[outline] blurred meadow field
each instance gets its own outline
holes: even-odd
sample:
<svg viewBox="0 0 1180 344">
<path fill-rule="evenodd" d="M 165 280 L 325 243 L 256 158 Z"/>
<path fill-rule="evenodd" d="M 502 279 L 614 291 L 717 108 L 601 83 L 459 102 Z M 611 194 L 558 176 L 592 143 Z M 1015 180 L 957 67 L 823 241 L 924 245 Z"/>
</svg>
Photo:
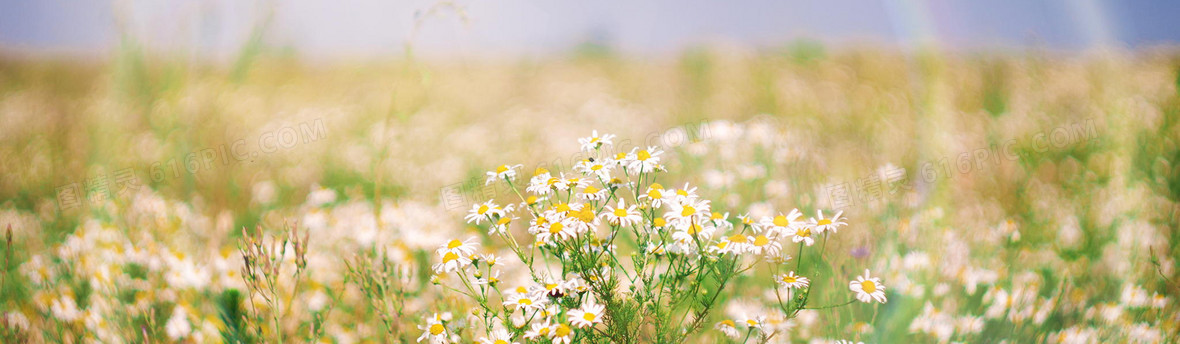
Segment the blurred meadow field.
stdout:
<svg viewBox="0 0 1180 344">
<path fill-rule="evenodd" d="M 591 46 L 554 58 L 451 61 L 411 58 L 321 64 L 279 54 L 246 55 L 226 66 L 150 54 L 127 45 L 102 61 L 35 59 L 13 54 L 0 60 L 0 228 L 7 229 L 0 285 L 0 337 L 4 343 L 241 342 L 381 343 L 414 341 L 509 343 L 571 342 L 980 343 L 1160 343 L 1180 341 L 1180 55 L 1173 49 L 964 53 L 865 47 L 837 49 L 804 41 L 771 50 L 696 48 L 667 58 L 638 58 Z M 586 225 L 580 232 L 561 232 L 553 223 Z M 601 175 L 595 163 L 616 166 Z"/>
</svg>

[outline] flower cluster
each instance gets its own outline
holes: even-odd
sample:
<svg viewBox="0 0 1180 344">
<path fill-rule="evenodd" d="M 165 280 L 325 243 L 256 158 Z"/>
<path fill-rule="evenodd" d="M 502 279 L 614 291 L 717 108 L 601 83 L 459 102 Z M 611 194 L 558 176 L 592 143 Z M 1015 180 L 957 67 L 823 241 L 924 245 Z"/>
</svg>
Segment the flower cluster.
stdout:
<svg viewBox="0 0 1180 344">
<path fill-rule="evenodd" d="M 594 135 L 578 140 L 588 157 L 574 165 L 571 172 L 556 172 L 538 167 L 521 190 L 517 188 L 519 165 L 503 165 L 487 173 L 487 183 L 504 182 L 519 200 L 505 204 L 490 200 L 473 205 L 464 219 L 471 225 L 486 226 L 488 239 L 502 242 L 525 269 L 501 270 L 498 256 L 481 252 L 478 238 L 448 240 L 435 251 L 434 282 L 444 288 L 472 299 L 478 306 L 470 311 L 472 323 L 481 324 L 485 334 L 482 341 L 543 340 L 561 343 L 594 338 L 619 342 L 638 340 L 681 341 L 703 327 L 722 294 L 732 294 L 731 281 L 756 267 L 778 270 L 795 258 L 794 269 L 778 275 L 767 286 L 787 294 L 776 298 L 785 322 L 807 308 L 808 295 L 813 294 L 809 278 L 800 275 L 800 260 L 784 253 L 788 244 L 802 250 L 822 242 L 845 226 L 841 211 L 827 217 L 822 210 L 806 220 L 798 209 L 756 219 L 748 215 L 730 216 L 688 183 L 668 188 L 656 181 L 665 170 L 662 150 L 657 147 L 636 147 L 627 152 L 608 153 L 614 135 Z M 850 282 L 851 301 L 886 302 L 885 285 L 867 273 Z M 423 325 L 421 341 L 444 342 L 453 341 L 440 321 L 432 320 Z M 760 330 L 760 336 L 772 337 L 780 328 L 760 325 L 768 320 L 752 318 L 746 323 Z M 729 336 L 736 333 L 731 319 L 714 326 Z M 506 287 L 503 278 L 519 281 L 515 287 Z M 527 223 L 516 226 L 520 217 L 528 217 Z"/>
</svg>

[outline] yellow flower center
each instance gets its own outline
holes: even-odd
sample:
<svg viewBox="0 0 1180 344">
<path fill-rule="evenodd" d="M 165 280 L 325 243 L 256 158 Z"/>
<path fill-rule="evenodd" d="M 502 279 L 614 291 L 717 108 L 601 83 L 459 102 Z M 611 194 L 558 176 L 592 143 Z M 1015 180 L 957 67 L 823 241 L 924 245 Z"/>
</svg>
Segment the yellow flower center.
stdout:
<svg viewBox="0 0 1180 344">
<path fill-rule="evenodd" d="M 452 252 L 449 252 L 445 254 L 443 258 L 443 262 L 444 264 L 459 259 L 458 255 Z"/>
<path fill-rule="evenodd" d="M 503 173 L 509 170 L 510 169 L 506 166 L 508 165 L 500 165 L 496 170 L 497 173 Z"/>
<path fill-rule="evenodd" d="M 825 225 L 829 225 L 833 223 L 832 222 L 830 219 L 822 219 L 817 221 L 817 225 L 821 226 Z"/>
<path fill-rule="evenodd" d="M 758 323 L 756 320 L 752 320 L 752 319 L 746 321 L 748 326 L 749 326 L 753 327 L 758 325 Z"/>
<path fill-rule="evenodd" d="M 558 212 L 568 212 L 572 209 L 571 208 L 568 204 L 562 203 L 560 203 L 555 206 L 555 210 Z"/>
<path fill-rule="evenodd" d="M 627 216 L 627 214 L 626 210 L 622 208 L 617 208 L 619 209 L 615 209 L 613 213 L 616 217 L 623 217 Z"/>
<path fill-rule="evenodd" d="M 728 245 L 729 242 L 723 241 L 721 241 L 715 246 L 719 249 L 725 249 Z"/>
<path fill-rule="evenodd" d="M 694 223 L 687 229 L 687 233 L 693 235 L 699 233 L 702 228 L 700 225 Z"/>
<path fill-rule="evenodd" d="M 546 290 L 551 291 L 558 286 L 556 285 L 558 284 L 546 284 Z"/>
<path fill-rule="evenodd" d="M 650 198 L 655 199 L 661 199 L 662 197 L 662 193 L 661 195 L 660 189 L 650 189 L 647 194 Z"/>
<path fill-rule="evenodd" d="M 527 204 L 531 205 L 536 203 L 538 199 L 537 196 L 529 196 L 526 201 Z"/>
<path fill-rule="evenodd" d="M 534 303 L 528 298 L 521 298 L 518 302 L 518 304 L 528 306 L 526 305 L 531 305 Z"/>
<path fill-rule="evenodd" d="M 484 214 L 490 209 L 487 205 L 481 205 L 477 210 L 477 214 L 483 215 Z"/>
<path fill-rule="evenodd" d="M 680 196 L 687 196 L 689 195 L 687 191 L 682 189 L 678 189 L 680 190 L 676 190 L 676 194 Z"/>
<path fill-rule="evenodd" d="M 586 223 L 590 223 L 594 221 L 595 217 L 595 213 L 591 207 L 587 206 L 580 211 L 575 214 L 578 219 Z"/>
<path fill-rule="evenodd" d="M 497 339 L 493 344 L 508 344 L 510 343 L 506 341 L 501 339 Z"/>
<path fill-rule="evenodd" d="M 713 212 L 711 216 L 711 219 L 714 220 L 719 220 L 723 218 L 722 214 L 721 214 L 717 212 Z"/>
<path fill-rule="evenodd" d="M 596 314 L 587 312 L 585 314 L 584 312 L 583 318 L 584 320 L 592 322 L 596 320 L 597 317 Z"/>
<path fill-rule="evenodd" d="M 796 277 L 788 275 L 784 275 L 781 280 L 785 283 L 794 283 L 798 281 L 798 280 Z"/>
<path fill-rule="evenodd" d="M 500 225 L 505 225 L 511 222 L 512 219 L 509 217 L 504 217 L 500 219 L 499 219 L 497 223 Z"/>
<path fill-rule="evenodd" d="M 558 337 L 563 337 L 567 336 L 571 333 L 571 329 L 567 326 L 563 324 L 559 324 L 554 332 L 555 336 Z"/>
<path fill-rule="evenodd" d="M 692 215 L 696 213 L 696 209 L 690 206 L 684 206 L 682 210 L 681 215 L 682 217 L 686 217 Z"/>
<path fill-rule="evenodd" d="M 538 333 L 542 336 L 547 336 L 549 332 L 549 328 L 548 327 L 544 327 L 540 329 L 539 328 Z"/>
<path fill-rule="evenodd" d="M 640 150 L 637 154 L 637 159 L 643 161 L 645 161 L 651 158 L 651 157 L 650 153 L 646 150 Z"/>
<path fill-rule="evenodd" d="M 666 225 L 666 221 L 662 218 L 657 218 L 653 221 L 653 225 L 656 227 L 662 227 Z"/>
<path fill-rule="evenodd" d="M 547 185 L 552 186 L 553 186 L 559 182 L 560 182 L 560 179 L 555 177 L 551 177 L 548 181 L 547 179 Z"/>
<path fill-rule="evenodd" d="M 784 227 L 789 226 L 790 222 L 786 217 L 782 215 L 779 215 L 775 217 L 774 216 L 773 223 L 775 226 Z"/>
<path fill-rule="evenodd" d="M 541 175 L 549 172 L 548 170 L 540 167 L 539 167 L 535 170 L 534 175 Z"/>
<path fill-rule="evenodd" d="M 870 293 L 868 294 L 874 293 L 877 289 L 877 287 L 873 281 L 866 280 L 866 281 L 861 282 L 862 289 L 867 293 Z"/>
<path fill-rule="evenodd" d="M 759 246 L 759 247 L 767 245 L 770 241 L 766 236 L 762 235 L 757 235 L 759 236 L 755 237 L 754 244 L 755 246 Z"/>
<path fill-rule="evenodd" d="M 429 328 L 429 333 L 430 331 L 431 335 L 436 335 L 436 336 L 441 334 L 445 331 L 445 327 L 443 325 L 439 324 L 431 324 Z"/>
<path fill-rule="evenodd" d="M 597 171 L 601 170 L 604 166 L 600 164 L 592 165 L 590 169 L 593 171 Z"/>
<path fill-rule="evenodd" d="M 727 319 L 720 322 L 721 324 L 732 327 L 736 327 L 736 324 L 731 320 Z"/>
<path fill-rule="evenodd" d="M 803 237 L 810 237 L 811 233 L 811 230 L 808 228 L 804 228 L 797 231 L 797 235 Z"/>
<path fill-rule="evenodd" d="M 597 192 L 598 190 L 598 189 L 592 186 L 588 186 L 584 189 L 583 193 L 588 194 L 592 194 Z"/>
<path fill-rule="evenodd" d="M 550 234 L 555 234 L 560 233 L 563 229 L 563 225 L 560 223 L 554 223 L 550 226 L 549 231 Z"/>
<path fill-rule="evenodd" d="M 516 288 L 516 292 L 522 294 L 527 292 L 527 289 L 523 286 L 519 286 Z"/>
<path fill-rule="evenodd" d="M 732 242 L 745 242 L 747 241 L 747 237 L 745 235 L 741 234 L 737 234 L 732 236 L 728 239 Z"/>
<path fill-rule="evenodd" d="M 457 240 L 452 240 L 448 243 L 447 248 L 450 249 L 454 249 L 461 246 L 463 244 L 461 241 Z"/>
<path fill-rule="evenodd" d="M 616 154 L 616 160 L 622 160 L 626 158 L 626 154 L 621 152 Z"/>
</svg>

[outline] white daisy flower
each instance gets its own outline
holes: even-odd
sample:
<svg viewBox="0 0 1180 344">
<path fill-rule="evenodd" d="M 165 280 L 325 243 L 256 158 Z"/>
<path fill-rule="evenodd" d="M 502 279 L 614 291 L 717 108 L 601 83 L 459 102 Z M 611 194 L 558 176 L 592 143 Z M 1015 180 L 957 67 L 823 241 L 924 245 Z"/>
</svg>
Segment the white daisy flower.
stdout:
<svg viewBox="0 0 1180 344">
<path fill-rule="evenodd" d="M 718 330 L 728 337 L 734 339 L 738 338 L 740 335 L 733 320 L 727 319 L 718 322 L 714 328 Z"/>
<path fill-rule="evenodd" d="M 517 292 L 511 292 L 502 304 L 510 309 L 532 310 L 533 311 L 543 309 L 545 305 L 546 301 L 544 298 L 537 297 L 534 293 L 528 292 L 521 292 L 518 289 Z"/>
<path fill-rule="evenodd" d="M 761 231 L 765 230 L 768 231 L 775 232 L 775 234 L 791 233 L 798 229 L 803 223 L 797 219 L 803 215 L 798 209 L 793 209 L 785 215 L 781 213 L 773 217 L 764 217 L 755 229 Z"/>
<path fill-rule="evenodd" d="M 582 150 L 586 152 L 591 152 L 605 146 L 609 146 L 614 145 L 612 141 L 615 135 L 607 134 L 600 136 L 595 129 L 590 137 L 580 138 L 578 140 Z"/>
<path fill-rule="evenodd" d="M 617 207 L 606 206 L 605 210 L 601 215 L 609 224 L 616 226 L 625 227 L 642 222 L 643 219 L 641 214 L 637 210 L 637 206 L 633 205 L 627 207 L 624 200 L 620 199 Z"/>
<path fill-rule="evenodd" d="M 811 226 L 814 227 L 817 234 L 822 234 L 828 231 L 835 233 L 842 226 L 847 224 L 841 220 L 842 211 L 838 211 L 835 215 L 830 218 L 824 218 L 822 210 L 817 210 L 817 218 L 810 219 Z"/>
<path fill-rule="evenodd" d="M 696 240 L 707 241 L 712 238 L 717 229 L 716 225 L 711 222 L 704 222 L 703 224 L 699 223 L 689 223 L 679 226 L 675 226 L 676 230 L 673 234 L 673 238 L 677 240 L 692 241 Z"/>
<path fill-rule="evenodd" d="M 512 221 L 518 219 L 518 217 L 509 216 L 501 217 L 490 226 L 488 234 L 490 235 L 495 234 L 506 234 L 509 227 Z"/>
<path fill-rule="evenodd" d="M 418 343 L 422 342 L 426 340 L 430 343 L 449 343 L 449 339 L 448 332 L 445 326 L 442 322 L 440 316 L 436 313 L 434 316 L 428 319 L 426 325 L 419 325 L 418 328 L 423 331 L 422 335 L 416 339 Z"/>
<path fill-rule="evenodd" d="M 552 324 L 547 318 L 546 321 L 542 322 L 535 323 L 531 325 L 531 329 L 525 332 L 524 337 L 530 340 L 536 340 L 540 338 L 549 338 L 552 328 Z"/>
<path fill-rule="evenodd" d="M 635 173 L 646 172 L 651 172 L 661 170 L 662 166 L 659 164 L 660 160 L 660 155 L 662 155 L 663 151 L 654 146 L 650 146 L 645 149 L 640 149 L 636 148 L 627 156 L 628 162 L 627 168 Z"/>
<path fill-rule="evenodd" d="M 516 165 L 500 165 L 493 171 L 486 172 L 487 178 L 485 182 L 485 186 L 503 179 L 514 180 L 517 174 L 516 169 L 522 167 L 521 163 Z"/>
<path fill-rule="evenodd" d="M 793 236 L 792 241 L 796 243 L 803 242 L 807 246 L 812 246 L 815 241 L 813 237 L 811 228 L 806 226 L 802 226 L 795 230 Z"/>
<path fill-rule="evenodd" d="M 649 186 L 644 194 L 639 196 L 641 200 L 647 200 L 647 203 L 650 203 L 653 208 L 659 208 L 669 199 L 665 197 L 666 191 L 660 183 L 654 183 Z"/>
<path fill-rule="evenodd" d="M 433 266 L 434 272 L 440 274 L 458 271 L 466 267 L 471 264 L 471 259 L 466 256 L 461 256 L 454 252 L 446 252 L 442 257 L 442 262 Z"/>
<path fill-rule="evenodd" d="M 688 183 L 685 183 L 684 187 L 673 191 L 674 201 L 683 203 L 692 202 L 696 201 L 699 197 L 696 193 L 697 187 L 690 187 Z"/>
<path fill-rule="evenodd" d="M 507 330 L 502 328 L 498 328 L 491 333 L 487 338 L 481 338 L 479 342 L 482 344 L 519 344 L 518 342 L 514 342 L 511 334 Z"/>
<path fill-rule="evenodd" d="M 777 277 L 776 279 L 779 285 L 784 288 L 790 289 L 794 289 L 807 288 L 809 285 L 809 279 L 801 276 L 795 275 L 794 271 L 791 271 L 786 274 L 783 274 Z"/>
<path fill-rule="evenodd" d="M 782 245 L 779 241 L 767 236 L 764 234 L 751 235 L 749 239 L 748 251 L 753 254 L 758 255 L 764 255 L 770 257 L 778 257 L 781 253 Z"/>
<path fill-rule="evenodd" d="M 573 221 L 565 220 L 548 223 L 544 230 L 539 231 L 536 235 L 536 242 L 548 245 L 556 241 L 563 241 L 577 235 L 577 233 L 573 227 L 568 225 Z"/>
<path fill-rule="evenodd" d="M 588 176 L 592 175 L 605 181 L 607 180 L 611 180 L 611 171 L 614 165 L 607 159 L 589 159 L 580 161 L 574 165 L 573 169 L 576 171 Z"/>
<path fill-rule="evenodd" d="M 511 203 L 505 208 L 495 204 L 493 200 L 485 201 L 487 202 L 474 204 L 465 219 L 466 223 L 472 223 L 479 224 L 486 219 L 490 220 L 494 216 L 501 216 L 513 210 L 513 206 Z"/>
<path fill-rule="evenodd" d="M 881 282 L 879 278 L 871 277 L 868 268 L 863 276 L 858 276 L 856 281 L 850 281 L 849 288 L 856 293 L 856 298 L 863 302 L 868 303 L 874 300 L 881 303 L 887 302 L 885 294 L 885 287 Z"/>
<path fill-rule="evenodd" d="M 468 257 L 475 253 L 478 247 L 478 244 L 473 236 L 463 241 L 457 239 L 453 239 L 442 245 L 436 251 L 440 257 L 444 256 L 448 253 L 454 253 L 463 257 Z"/>
<path fill-rule="evenodd" d="M 737 254 L 741 254 L 746 252 L 749 240 L 748 236 L 741 234 L 735 234 L 728 237 L 722 237 L 720 241 L 711 248 L 717 253 L 724 254 L 728 253 Z"/>
<path fill-rule="evenodd" d="M 708 221 L 710 214 L 710 205 L 708 200 L 693 201 L 685 200 L 685 202 L 672 202 L 668 203 L 668 210 L 663 216 L 667 222 L 673 226 L 685 226 L 692 223 L 700 223 Z"/>
<path fill-rule="evenodd" d="M 579 328 L 583 328 L 601 323 L 605 308 L 604 306 L 593 303 L 585 304 L 579 309 L 569 310 L 568 316 L 572 325 Z"/>
<path fill-rule="evenodd" d="M 553 326 L 550 333 L 551 337 L 552 343 L 570 344 L 572 339 L 572 329 L 568 326 L 560 323 Z"/>
<path fill-rule="evenodd" d="M 540 195 L 545 195 L 553 190 L 553 184 L 559 181 L 551 175 L 548 170 L 539 167 L 535 170 L 533 178 L 531 177 L 529 184 L 526 188 L 526 191 L 532 193 Z"/>
<path fill-rule="evenodd" d="M 606 199 L 607 195 L 606 190 L 597 188 L 592 185 L 585 187 L 582 192 L 577 194 L 577 198 L 587 201 L 601 201 Z"/>
</svg>

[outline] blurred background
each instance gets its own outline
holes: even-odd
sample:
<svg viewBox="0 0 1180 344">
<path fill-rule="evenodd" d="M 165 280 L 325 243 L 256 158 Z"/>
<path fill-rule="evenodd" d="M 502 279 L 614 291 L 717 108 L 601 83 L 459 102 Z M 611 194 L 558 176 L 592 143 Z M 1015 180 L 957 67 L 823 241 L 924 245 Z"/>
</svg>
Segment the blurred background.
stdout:
<svg viewBox="0 0 1180 344">
<path fill-rule="evenodd" d="M 339 343 L 412 341 L 418 333 L 386 338 L 362 296 L 345 279 L 344 257 L 379 248 L 412 272 L 405 283 L 414 293 L 406 314 L 465 309 L 429 287 L 430 251 L 446 238 L 477 236 L 489 243 L 485 230 L 464 225 L 461 214 L 475 202 L 516 197 L 507 188 L 482 186 L 484 173 L 502 164 L 522 164 L 525 178 L 538 166 L 566 172 L 579 157 L 577 139 L 593 132 L 617 134 L 618 150 L 656 144 L 667 151 L 665 186 L 693 185 L 721 211 L 758 216 L 799 208 L 806 214 L 843 210 L 850 224 L 830 246 L 834 277 L 812 283 L 835 291 L 868 266 L 889 285 L 889 304 L 804 313 L 784 341 L 813 342 L 842 338 L 873 342 L 1070 342 L 1175 342 L 1180 335 L 1176 263 L 1180 255 L 1180 3 L 1172 1 L 730 1 L 227 1 L 0 1 L 0 226 L 12 225 L 8 257 L 0 284 L 0 339 L 29 338 L 33 342 L 114 342 L 147 336 L 159 342 L 214 342 L 238 336 L 243 326 L 218 315 L 241 311 L 230 291 L 242 289 L 237 245 L 242 227 L 276 229 L 296 220 L 312 232 L 311 284 L 294 298 L 320 300 L 298 309 L 285 326 L 296 332 L 319 320 L 328 325 L 325 341 Z M 728 315 L 760 308 L 766 270 L 736 288 Z M 423 320 L 419 314 L 403 319 L 408 330 Z M 721 340 L 713 330 L 701 342 Z"/>
<path fill-rule="evenodd" d="M 156 52 L 226 61 L 240 54 L 244 47 L 260 40 L 268 50 L 317 59 L 339 59 L 398 56 L 409 46 L 422 55 L 467 58 L 546 56 L 567 53 L 591 45 L 628 54 L 664 55 L 707 44 L 729 44 L 752 49 L 772 49 L 797 40 L 813 40 L 826 45 L 847 46 L 866 44 L 906 47 L 929 45 L 956 50 L 1044 48 L 1075 51 L 1104 46 L 1135 48 L 1172 43 L 1180 36 L 1174 19 L 1180 5 L 1169 1 L 996 1 L 992 2 L 899 0 L 802 3 L 771 1 L 740 1 L 723 4 L 707 1 L 603 1 L 591 3 L 560 1 L 542 3 L 527 1 L 342 1 L 96 1 L 79 3 L 63 0 L 33 2 L 7 1 L 0 16 L 0 44 L 10 51 L 90 56 L 109 54 L 130 38 Z"/>
</svg>

